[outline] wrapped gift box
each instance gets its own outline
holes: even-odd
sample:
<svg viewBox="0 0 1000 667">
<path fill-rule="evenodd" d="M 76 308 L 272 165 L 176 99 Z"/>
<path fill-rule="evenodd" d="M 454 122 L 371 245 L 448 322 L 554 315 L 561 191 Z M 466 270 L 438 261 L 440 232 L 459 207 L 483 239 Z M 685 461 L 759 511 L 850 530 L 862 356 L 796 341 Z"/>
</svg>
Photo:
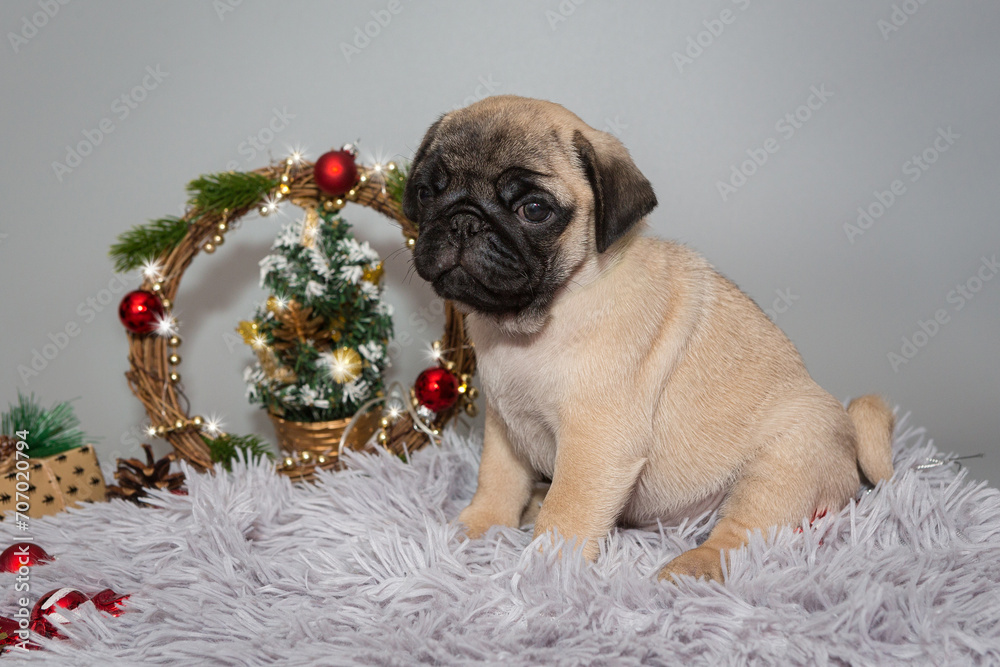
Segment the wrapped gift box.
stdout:
<svg viewBox="0 0 1000 667">
<path fill-rule="evenodd" d="M 45 458 L 28 459 L 29 486 L 27 492 L 29 507 L 26 516 L 34 518 L 54 514 L 68 507 L 84 502 L 102 501 L 106 499 L 106 486 L 93 446 L 87 445 Z M 3 462 L 2 468 L 5 472 L 0 473 L 0 518 L 8 518 L 9 514 L 16 511 L 17 503 L 16 486 L 19 481 L 24 482 L 24 474 L 19 478 L 14 461 L 8 460 Z"/>
</svg>

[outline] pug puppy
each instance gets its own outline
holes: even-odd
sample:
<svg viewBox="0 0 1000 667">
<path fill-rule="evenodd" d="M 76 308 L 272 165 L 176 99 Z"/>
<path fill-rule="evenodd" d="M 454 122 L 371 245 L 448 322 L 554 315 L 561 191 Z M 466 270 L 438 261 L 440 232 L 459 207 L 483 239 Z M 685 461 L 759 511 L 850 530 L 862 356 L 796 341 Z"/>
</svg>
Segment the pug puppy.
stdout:
<svg viewBox="0 0 1000 667">
<path fill-rule="evenodd" d="M 430 127 L 414 158 L 403 201 L 404 213 L 420 226 L 414 253 L 415 267 L 441 297 L 455 301 L 465 312 L 486 404 L 485 430 L 477 492 L 458 518 L 473 539 L 495 524 L 518 528 L 538 481 L 552 480 L 533 526 L 536 537 L 553 530 L 581 541 L 586 558 L 596 559 L 599 541 L 617 524 L 639 526 L 672 523 L 718 507 L 718 520 L 703 544 L 676 557 L 660 572 L 660 579 L 685 575 L 723 580 L 725 552 L 745 545 L 750 531 L 800 523 L 806 518 L 840 510 L 859 489 L 861 473 L 872 484 L 892 476 L 891 439 L 895 417 L 882 399 L 872 395 L 853 400 L 847 410 L 811 378 L 794 346 L 752 300 L 690 248 L 642 235 L 643 220 L 657 204 L 653 189 L 617 138 L 592 128 L 557 103 L 499 95 L 445 115 Z"/>
</svg>

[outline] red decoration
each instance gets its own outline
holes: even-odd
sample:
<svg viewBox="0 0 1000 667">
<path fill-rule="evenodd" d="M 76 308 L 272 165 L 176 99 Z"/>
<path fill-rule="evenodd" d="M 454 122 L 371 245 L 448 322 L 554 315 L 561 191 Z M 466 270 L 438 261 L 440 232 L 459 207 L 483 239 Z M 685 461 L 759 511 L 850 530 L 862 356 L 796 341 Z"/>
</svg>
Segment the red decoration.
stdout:
<svg viewBox="0 0 1000 667">
<path fill-rule="evenodd" d="M 446 369 L 439 367 L 433 367 L 425 370 L 418 377 L 414 386 L 415 395 L 420 404 L 435 412 L 439 412 L 448 409 L 456 403 L 459 393 L 459 379 L 452 373 Z"/>
<path fill-rule="evenodd" d="M 163 303 L 158 295 L 141 290 L 136 290 L 127 294 L 122 300 L 119 307 L 119 315 L 123 324 L 128 331 L 135 334 L 148 334 L 155 330 L 158 322 L 165 314 Z"/>
<path fill-rule="evenodd" d="M 116 617 L 120 616 L 124 611 L 121 606 L 131 595 L 121 595 L 117 594 L 111 589 L 104 589 L 91 597 L 91 600 L 98 610 L 109 614 Z"/>
<path fill-rule="evenodd" d="M 23 566 L 32 566 L 54 560 L 50 555 L 45 552 L 42 548 L 32 543 L 24 542 L 11 545 L 0 554 L 0 571 L 5 572 L 16 572 Z"/>
<path fill-rule="evenodd" d="M 63 623 L 69 620 L 68 616 L 61 613 L 62 610 L 71 611 L 88 601 L 87 596 L 80 592 L 69 588 L 64 588 L 51 591 L 43 595 L 35 604 L 31 613 L 31 630 L 46 637 L 55 637 L 59 636 L 55 627 L 47 618 L 51 617 L 59 622 Z"/>
<path fill-rule="evenodd" d="M 51 591 L 42 596 L 32 608 L 30 626 L 31 630 L 47 637 L 60 637 L 56 627 L 49 619 L 50 617 L 61 624 L 71 620 L 73 614 L 65 614 L 61 611 L 73 611 L 83 604 L 89 601 L 100 611 L 104 612 L 116 617 L 121 615 L 125 611 L 120 607 L 130 595 L 120 595 L 109 589 L 105 589 L 88 598 L 85 594 L 71 588 L 64 588 Z"/>
<path fill-rule="evenodd" d="M 20 636 L 17 634 L 20 627 L 18 621 L 8 618 L 0 617 L 0 647 L 14 644 L 20 641 Z"/>
<path fill-rule="evenodd" d="M 357 184 L 359 175 L 354 156 L 349 150 L 343 149 L 339 151 L 331 151 L 324 154 L 314 163 L 314 180 L 321 191 L 328 195 L 341 196 L 345 194 Z"/>
</svg>

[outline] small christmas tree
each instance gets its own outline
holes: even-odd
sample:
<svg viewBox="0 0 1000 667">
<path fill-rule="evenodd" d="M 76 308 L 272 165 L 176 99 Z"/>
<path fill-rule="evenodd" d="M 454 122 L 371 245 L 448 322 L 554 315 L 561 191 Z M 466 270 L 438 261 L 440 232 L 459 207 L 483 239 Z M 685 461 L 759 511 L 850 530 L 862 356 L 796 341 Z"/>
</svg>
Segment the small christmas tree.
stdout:
<svg viewBox="0 0 1000 667">
<path fill-rule="evenodd" d="M 309 209 L 304 219 L 285 225 L 272 247 L 272 252 L 261 261 L 261 283 L 272 295 L 257 310 L 254 320 L 241 322 L 237 330 L 258 356 L 256 361 L 244 373 L 249 401 L 263 405 L 270 413 L 298 423 L 337 420 L 352 416 L 360 406 L 383 390 L 382 372 L 388 366 L 387 345 L 392 334 L 391 305 L 383 301 L 381 284 L 382 266 L 378 255 L 367 242 L 359 243 L 350 232 L 350 225 L 335 212 Z"/>
</svg>

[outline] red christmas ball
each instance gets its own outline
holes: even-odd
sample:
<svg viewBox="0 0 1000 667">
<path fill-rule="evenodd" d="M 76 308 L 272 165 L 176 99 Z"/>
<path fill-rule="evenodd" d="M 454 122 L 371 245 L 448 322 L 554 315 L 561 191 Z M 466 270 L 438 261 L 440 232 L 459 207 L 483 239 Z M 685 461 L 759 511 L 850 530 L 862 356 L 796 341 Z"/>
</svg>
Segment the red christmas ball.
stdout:
<svg viewBox="0 0 1000 667">
<path fill-rule="evenodd" d="M 321 191 L 329 195 L 342 196 L 352 189 L 358 181 L 358 171 L 354 156 L 347 150 L 329 151 L 318 158 L 314 166 L 314 180 Z"/>
<path fill-rule="evenodd" d="M 20 636 L 17 634 L 19 630 L 19 625 L 18 621 L 8 618 L 0 617 L 0 647 L 13 644 L 20 641 Z"/>
<path fill-rule="evenodd" d="M 91 601 L 97 609 L 116 617 L 120 616 L 125 611 L 121 607 L 131 595 L 120 595 L 116 593 L 111 589 L 105 589 L 91 596 Z"/>
<path fill-rule="evenodd" d="M 435 412 L 439 412 L 448 409 L 456 403 L 459 393 L 459 379 L 452 373 L 446 369 L 439 367 L 433 367 L 427 369 L 420 374 L 416 380 L 414 387 L 416 397 L 420 404 Z"/>
<path fill-rule="evenodd" d="M 33 543 L 23 542 L 25 543 L 15 543 L 0 553 L 0 571 L 5 572 L 16 572 L 23 566 L 32 566 L 39 564 L 55 560 L 41 548 Z"/>
<path fill-rule="evenodd" d="M 67 622 L 71 618 L 61 613 L 63 610 L 72 611 L 88 600 L 87 596 L 80 592 L 69 588 L 64 588 L 51 591 L 43 595 L 36 603 L 31 612 L 30 630 L 48 637 L 56 637 L 58 633 L 54 625 L 49 621 L 49 617 L 61 623 Z"/>
<path fill-rule="evenodd" d="M 148 334 L 155 330 L 158 322 L 165 315 L 165 309 L 159 296 L 155 294 L 141 290 L 136 290 L 127 294 L 122 300 L 119 307 L 119 315 L 123 324 L 128 331 L 135 334 Z"/>
</svg>

